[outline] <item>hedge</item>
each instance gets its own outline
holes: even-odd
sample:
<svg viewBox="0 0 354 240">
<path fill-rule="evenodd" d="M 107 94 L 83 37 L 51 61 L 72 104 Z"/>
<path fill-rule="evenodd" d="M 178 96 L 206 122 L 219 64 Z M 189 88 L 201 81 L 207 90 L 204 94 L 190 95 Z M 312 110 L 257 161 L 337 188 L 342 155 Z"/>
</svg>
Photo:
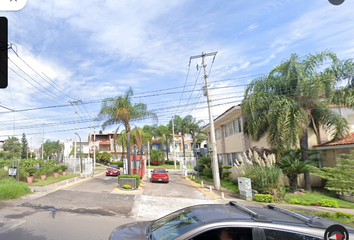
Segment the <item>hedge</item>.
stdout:
<svg viewBox="0 0 354 240">
<path fill-rule="evenodd" d="M 119 179 L 122 178 L 136 178 L 136 187 L 138 188 L 140 184 L 140 175 L 132 174 L 134 175 L 119 175 L 118 178 L 118 185 L 119 183 Z"/>
<path fill-rule="evenodd" d="M 123 167 L 123 161 L 112 161 L 108 164 L 113 165 L 118 165 L 119 167 Z"/>
<path fill-rule="evenodd" d="M 253 200 L 257 202 L 261 202 L 272 203 L 274 200 L 272 195 L 268 194 L 255 194 L 253 198 Z"/>
</svg>

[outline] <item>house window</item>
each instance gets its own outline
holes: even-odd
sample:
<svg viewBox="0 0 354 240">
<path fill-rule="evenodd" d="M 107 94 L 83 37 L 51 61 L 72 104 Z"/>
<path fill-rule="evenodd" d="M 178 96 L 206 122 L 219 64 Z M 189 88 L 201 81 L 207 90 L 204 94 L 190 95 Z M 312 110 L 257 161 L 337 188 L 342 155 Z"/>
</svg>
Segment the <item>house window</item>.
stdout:
<svg viewBox="0 0 354 240">
<path fill-rule="evenodd" d="M 152 145 L 152 150 L 158 150 L 158 149 L 157 145 Z"/>
<path fill-rule="evenodd" d="M 232 166 L 232 157 L 231 153 L 227 153 L 226 156 L 226 165 L 231 166 Z"/>
<path fill-rule="evenodd" d="M 103 151 L 107 151 L 107 147 L 105 146 L 103 146 L 102 149 Z"/>
<path fill-rule="evenodd" d="M 221 129 L 220 128 L 216 130 L 215 133 L 216 140 L 219 140 L 221 137 Z"/>
<path fill-rule="evenodd" d="M 186 150 L 190 149 L 189 148 L 189 145 L 187 144 L 184 145 Z"/>
</svg>

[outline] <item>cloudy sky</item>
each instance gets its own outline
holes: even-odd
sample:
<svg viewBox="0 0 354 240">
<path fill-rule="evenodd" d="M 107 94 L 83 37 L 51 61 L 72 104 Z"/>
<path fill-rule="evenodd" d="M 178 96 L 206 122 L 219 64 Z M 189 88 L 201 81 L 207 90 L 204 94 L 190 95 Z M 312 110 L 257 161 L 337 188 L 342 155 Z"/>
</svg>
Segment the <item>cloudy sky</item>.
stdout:
<svg viewBox="0 0 354 240">
<path fill-rule="evenodd" d="M 52 140 L 74 138 L 75 107 L 69 105 L 70 100 L 83 100 L 78 109 L 78 133 L 86 142 L 88 133 L 93 131 L 93 118 L 98 115 L 101 104 L 101 99 L 122 94 L 129 87 L 134 88 L 134 101 L 147 103 L 149 109 L 155 111 L 159 118 L 159 124 L 166 124 L 174 113 L 183 116 L 190 114 L 208 123 L 208 112 L 206 106 L 206 99 L 202 94 L 203 72 L 195 66 L 201 66 L 201 59 L 193 59 L 189 65 L 189 57 L 206 52 L 218 52 L 213 63 L 213 57 L 207 57 L 206 62 L 212 88 L 211 93 L 214 106 L 214 116 L 219 115 L 231 106 L 240 103 L 246 84 L 259 74 L 267 73 L 276 65 L 293 53 L 303 56 L 309 53 L 329 49 L 337 53 L 340 58 L 346 59 L 354 57 L 354 13 L 354 1 L 346 0 L 341 6 L 333 6 L 326 0 L 247 0 L 200 1 L 196 0 L 143 0 L 87 0 L 83 1 L 55 0 L 38 1 L 28 0 L 27 5 L 19 12 L 0 12 L 9 19 L 9 41 L 13 43 L 13 51 L 9 49 L 9 88 L 0 90 L 0 104 L 12 109 L 21 110 L 51 106 L 63 106 L 11 113 L 5 109 L 0 109 L 0 141 L 9 135 L 26 133 L 33 147 L 39 147 L 44 123 L 44 138 Z M 137 125 L 153 124 L 152 120 L 145 120 Z M 97 122 L 98 130 L 103 121 Z"/>
</svg>

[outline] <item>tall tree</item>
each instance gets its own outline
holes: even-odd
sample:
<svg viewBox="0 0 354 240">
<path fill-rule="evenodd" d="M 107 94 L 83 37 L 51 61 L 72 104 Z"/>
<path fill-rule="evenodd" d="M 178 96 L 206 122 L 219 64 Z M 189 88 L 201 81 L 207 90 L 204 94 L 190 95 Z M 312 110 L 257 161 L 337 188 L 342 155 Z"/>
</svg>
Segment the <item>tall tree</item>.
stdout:
<svg viewBox="0 0 354 240">
<path fill-rule="evenodd" d="M 127 146 L 128 170 L 128 174 L 131 174 L 130 158 L 131 152 L 130 140 L 131 128 L 131 121 L 135 120 L 139 120 L 143 119 L 150 118 L 157 120 L 157 115 L 151 111 L 148 111 L 146 104 L 142 103 L 132 103 L 133 91 L 130 87 L 124 94 L 116 97 L 112 97 L 105 99 L 101 107 L 100 113 L 99 113 L 102 118 L 106 119 L 102 126 L 103 129 L 107 127 L 107 126 L 120 124 L 124 125 L 126 134 Z M 116 144 L 116 139 L 119 126 L 118 126 L 115 132 L 114 139 L 114 148 Z"/>
<path fill-rule="evenodd" d="M 21 144 L 19 141 L 19 139 L 13 136 L 14 137 L 8 137 L 8 139 L 4 142 L 3 146 L 3 150 L 6 151 L 6 155 L 11 159 L 17 157 L 19 157 L 21 154 Z"/>
<path fill-rule="evenodd" d="M 178 132 L 181 134 L 183 147 L 183 151 L 184 161 L 185 161 L 185 140 L 184 142 L 185 135 L 190 133 L 190 124 L 192 123 L 193 119 L 194 118 L 190 115 L 188 115 L 183 118 L 177 115 L 175 115 L 174 118 L 174 123 Z M 185 164 L 185 162 L 183 163 Z"/>
<path fill-rule="evenodd" d="M 54 154 L 57 158 L 59 156 L 59 152 L 63 149 L 63 147 L 60 143 L 58 139 L 58 141 L 51 141 L 48 139 L 41 147 L 39 151 L 41 152 L 41 151 L 43 147 L 44 155 L 43 157 L 48 160 L 49 158 L 54 156 Z"/>
<path fill-rule="evenodd" d="M 28 141 L 27 141 L 25 133 L 23 133 L 21 141 L 22 147 L 21 154 L 21 158 L 24 159 L 28 158 Z"/>
<path fill-rule="evenodd" d="M 301 58 L 297 55 L 293 54 L 286 60 L 276 67 L 267 75 L 252 81 L 246 90 L 244 99 L 242 103 L 242 111 L 244 115 L 244 132 L 257 141 L 268 133 L 268 141 L 272 149 L 277 155 L 278 160 L 287 149 L 296 149 L 300 148 L 302 153 L 302 161 L 307 161 L 308 139 L 308 128 L 312 128 L 316 135 L 318 143 L 320 143 L 320 128 L 323 127 L 334 141 L 348 134 L 349 128 L 347 121 L 341 116 L 330 109 L 330 105 L 334 103 L 350 107 L 354 107 L 354 100 L 351 94 L 345 94 L 342 90 L 337 87 L 341 81 L 353 75 L 354 65 L 352 61 L 348 62 L 339 61 L 336 55 L 330 52 L 320 52 Z M 311 189 L 309 173 L 305 173 L 306 190 Z M 348 92 L 353 93 L 352 89 Z"/>
</svg>

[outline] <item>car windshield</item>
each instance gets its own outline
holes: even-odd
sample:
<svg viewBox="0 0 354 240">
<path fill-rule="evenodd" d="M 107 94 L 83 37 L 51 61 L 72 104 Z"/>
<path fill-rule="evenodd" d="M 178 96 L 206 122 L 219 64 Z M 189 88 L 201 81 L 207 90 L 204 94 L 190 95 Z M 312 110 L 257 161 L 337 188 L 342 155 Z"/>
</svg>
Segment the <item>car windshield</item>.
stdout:
<svg viewBox="0 0 354 240">
<path fill-rule="evenodd" d="M 164 170 L 159 169 L 161 170 L 154 170 L 154 173 L 166 173 L 166 171 Z"/>
<path fill-rule="evenodd" d="M 153 223 L 151 227 L 152 237 L 153 240 L 162 240 L 173 239 L 182 234 L 200 225 L 201 225 L 201 221 L 197 218 L 189 208 L 178 211 L 171 214 L 159 219 Z"/>
<path fill-rule="evenodd" d="M 110 165 L 110 168 L 114 168 L 117 169 L 119 167 L 116 165 Z"/>
</svg>

